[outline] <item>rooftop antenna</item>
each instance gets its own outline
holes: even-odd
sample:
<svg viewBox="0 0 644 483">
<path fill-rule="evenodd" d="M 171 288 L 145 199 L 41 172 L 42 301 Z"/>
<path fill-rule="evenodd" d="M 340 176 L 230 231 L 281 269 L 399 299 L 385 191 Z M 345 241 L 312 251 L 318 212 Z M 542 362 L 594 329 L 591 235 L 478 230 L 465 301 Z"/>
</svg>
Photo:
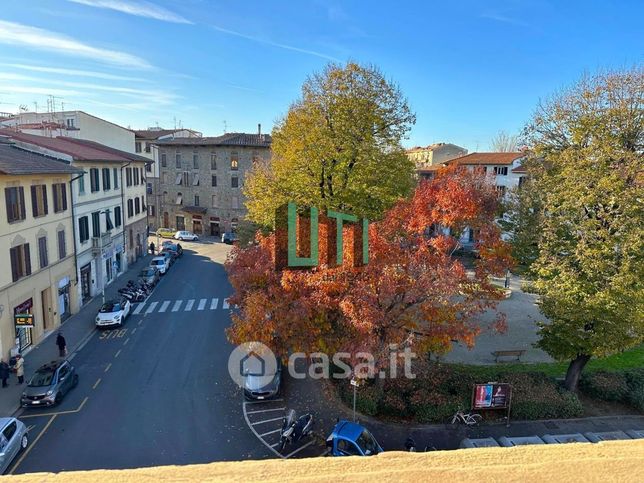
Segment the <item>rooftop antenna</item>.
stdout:
<svg viewBox="0 0 644 483">
<path fill-rule="evenodd" d="M 177 121 L 176 116 L 173 116 L 174 124 L 174 128 L 176 131 L 177 127 Z"/>
<path fill-rule="evenodd" d="M 223 122 L 223 127 L 224 135 L 227 131 L 227 123 L 225 119 Z"/>
<path fill-rule="evenodd" d="M 38 110 L 38 102 L 36 101 L 33 102 L 34 106 L 34 112 L 36 112 L 37 114 Z"/>
</svg>

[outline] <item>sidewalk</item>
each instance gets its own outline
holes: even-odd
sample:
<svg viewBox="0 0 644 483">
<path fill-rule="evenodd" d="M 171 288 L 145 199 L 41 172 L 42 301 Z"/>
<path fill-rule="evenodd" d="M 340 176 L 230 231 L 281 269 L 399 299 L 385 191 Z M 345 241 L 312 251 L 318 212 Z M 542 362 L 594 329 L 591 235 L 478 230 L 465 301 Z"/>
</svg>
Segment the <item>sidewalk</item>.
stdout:
<svg viewBox="0 0 644 483">
<path fill-rule="evenodd" d="M 59 330 L 54 330 L 37 345 L 31 348 L 24 354 L 25 383 L 18 386 L 16 375 L 11 374 L 8 388 L 0 388 L 0 417 L 5 417 L 13 414 L 18 410 L 20 397 L 28 380 L 39 367 L 46 363 L 59 358 L 54 334 Z M 73 353 L 84 343 L 95 330 L 94 319 L 102 303 L 102 297 L 99 293 L 81 308 L 79 312 L 73 315 L 60 326 L 67 343 L 68 358 L 72 357 Z M 106 300 L 119 295 L 117 290 L 126 285 L 127 280 L 134 279 L 142 268 L 148 265 L 151 258 L 149 254 L 140 259 L 129 267 L 128 271 L 122 274 L 106 287 L 105 294 Z"/>
</svg>

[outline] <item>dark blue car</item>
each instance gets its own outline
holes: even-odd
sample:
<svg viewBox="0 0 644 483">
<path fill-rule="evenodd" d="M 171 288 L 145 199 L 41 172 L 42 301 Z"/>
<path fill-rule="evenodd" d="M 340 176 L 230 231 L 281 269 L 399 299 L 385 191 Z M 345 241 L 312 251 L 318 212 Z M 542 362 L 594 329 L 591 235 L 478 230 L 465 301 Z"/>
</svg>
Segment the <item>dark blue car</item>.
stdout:
<svg viewBox="0 0 644 483">
<path fill-rule="evenodd" d="M 359 424 L 344 420 L 340 420 L 336 425 L 326 441 L 327 448 L 332 456 L 370 456 L 383 452 L 383 450 L 369 431 Z"/>
</svg>

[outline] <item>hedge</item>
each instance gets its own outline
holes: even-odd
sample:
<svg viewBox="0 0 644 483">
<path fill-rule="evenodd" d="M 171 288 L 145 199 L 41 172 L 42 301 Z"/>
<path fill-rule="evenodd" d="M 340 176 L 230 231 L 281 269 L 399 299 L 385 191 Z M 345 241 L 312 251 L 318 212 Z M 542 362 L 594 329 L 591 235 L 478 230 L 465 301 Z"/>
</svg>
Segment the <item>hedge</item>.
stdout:
<svg viewBox="0 0 644 483">
<path fill-rule="evenodd" d="M 580 382 L 580 389 L 585 393 L 594 398 L 607 401 L 616 401 L 631 405 L 640 411 L 644 411 L 644 368 L 639 368 L 619 372 L 611 371 L 598 371 L 583 373 Z"/>
<path fill-rule="evenodd" d="M 506 382 L 512 384 L 513 389 L 511 418 L 525 420 L 579 417 L 583 412 L 582 405 L 576 395 L 562 389 L 556 381 L 542 372 L 509 372 L 491 366 L 484 377 L 470 373 L 466 367 L 430 362 L 417 362 L 414 366 L 415 379 L 399 378 L 380 381 L 370 381 L 358 388 L 356 405 L 359 412 L 367 415 L 425 423 L 445 423 L 459 408 L 470 410 L 472 390 L 475 383 L 484 383 L 490 381 Z M 352 387 L 344 381 L 340 381 L 338 387 L 340 396 L 348 405 L 352 405 L 353 399 Z"/>
</svg>

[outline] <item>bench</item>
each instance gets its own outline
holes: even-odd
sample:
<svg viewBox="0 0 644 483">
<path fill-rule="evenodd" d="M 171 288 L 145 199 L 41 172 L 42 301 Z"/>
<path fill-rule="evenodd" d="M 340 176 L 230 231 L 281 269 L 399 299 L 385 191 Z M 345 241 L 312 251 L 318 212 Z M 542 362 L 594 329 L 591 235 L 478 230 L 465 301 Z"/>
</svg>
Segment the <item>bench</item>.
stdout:
<svg viewBox="0 0 644 483">
<path fill-rule="evenodd" d="M 491 354 L 495 357 L 495 363 L 499 363 L 499 358 L 504 357 L 516 357 L 516 361 L 520 361 L 520 357 L 527 351 L 524 350 L 501 350 L 497 351 L 493 351 Z"/>
</svg>

